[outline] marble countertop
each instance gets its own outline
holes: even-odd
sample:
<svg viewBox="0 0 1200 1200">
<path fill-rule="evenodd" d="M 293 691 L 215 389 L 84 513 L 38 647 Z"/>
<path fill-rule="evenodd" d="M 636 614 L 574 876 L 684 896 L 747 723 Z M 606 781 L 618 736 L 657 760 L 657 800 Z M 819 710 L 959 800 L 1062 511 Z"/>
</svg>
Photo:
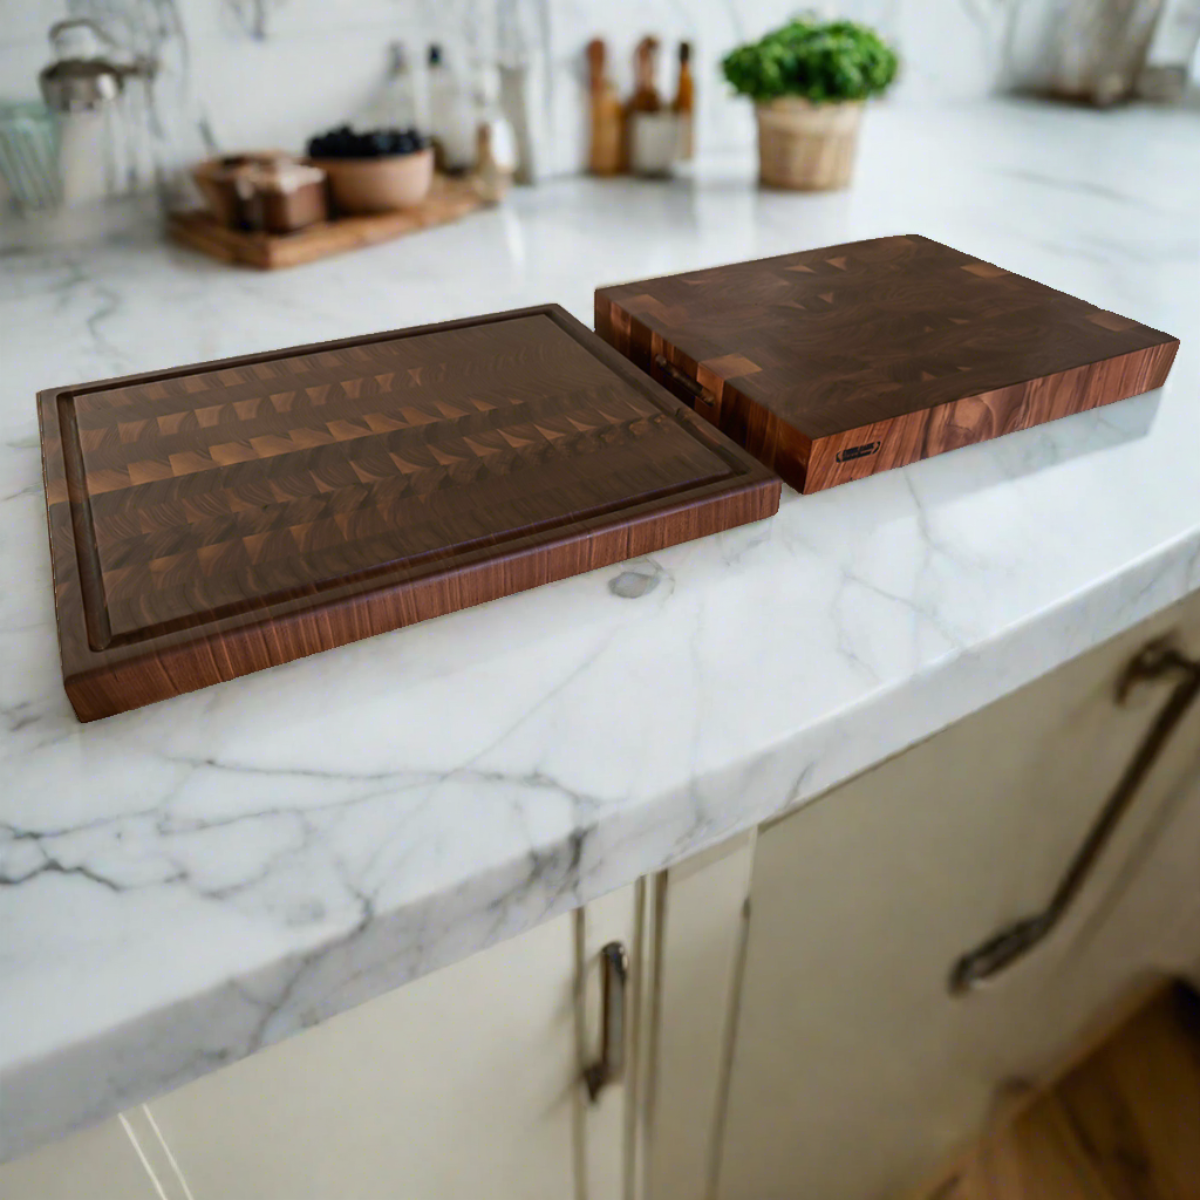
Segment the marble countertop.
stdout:
<svg viewBox="0 0 1200 1200">
<path fill-rule="evenodd" d="M 0 258 L 0 1145 L 3 1158 L 188 1080 L 791 807 L 1200 588 L 1200 229 L 1195 222 L 1200 130 L 1195 114 L 1135 108 L 1104 114 L 997 100 L 952 108 L 881 107 L 869 114 L 856 187 L 830 197 L 757 193 L 746 160 L 707 163 L 692 182 L 559 181 L 453 227 L 288 272 L 258 274 L 222 267 L 142 233 L 83 250 L 9 252 Z M 877 235 L 916 231 L 1177 335 L 1183 344 L 1165 390 L 802 499 L 787 490 L 777 518 L 84 727 L 75 722 L 60 685 L 33 393 L 40 387 L 553 300 L 589 323 L 594 285 Z"/>
</svg>

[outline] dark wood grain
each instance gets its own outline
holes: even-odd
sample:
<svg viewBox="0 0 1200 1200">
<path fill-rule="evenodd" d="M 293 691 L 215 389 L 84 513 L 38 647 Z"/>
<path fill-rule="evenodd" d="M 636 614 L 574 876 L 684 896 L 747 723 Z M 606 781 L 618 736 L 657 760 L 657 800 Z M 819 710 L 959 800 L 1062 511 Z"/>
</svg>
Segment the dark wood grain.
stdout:
<svg viewBox="0 0 1200 1200">
<path fill-rule="evenodd" d="M 811 492 L 1162 386 L 1179 343 L 1175 338 L 924 238 L 906 234 L 600 289 L 595 296 L 596 329 L 604 338 L 803 492 Z M 694 398 L 680 374 L 701 387 Z"/>
<path fill-rule="evenodd" d="M 39 404 L 56 606 L 66 691 L 81 720 L 94 719 L 769 515 L 778 508 L 779 482 L 555 305 L 41 392 Z"/>
</svg>

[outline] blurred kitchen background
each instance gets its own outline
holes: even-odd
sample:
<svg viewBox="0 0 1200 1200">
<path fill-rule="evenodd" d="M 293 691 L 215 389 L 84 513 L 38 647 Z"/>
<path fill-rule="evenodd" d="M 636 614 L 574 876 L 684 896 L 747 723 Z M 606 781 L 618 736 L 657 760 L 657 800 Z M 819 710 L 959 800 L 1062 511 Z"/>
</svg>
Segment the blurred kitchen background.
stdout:
<svg viewBox="0 0 1200 1200">
<path fill-rule="evenodd" d="M 31 143 L 31 125 L 91 121 L 84 140 L 118 142 L 116 166 L 107 164 L 109 192 L 165 192 L 176 206 L 197 202 L 189 169 L 202 158 L 267 148 L 303 154 L 309 137 L 341 123 L 366 124 L 400 52 L 424 124 L 429 48 L 435 44 L 470 105 L 502 126 L 501 166 L 534 183 L 587 169 L 589 154 L 591 92 L 586 48 L 591 39 L 604 39 L 606 77 L 622 101 L 634 91 L 634 48 L 646 34 L 659 39 L 655 81 L 667 107 L 676 95 L 679 44 L 688 43 L 695 86 L 694 137 L 699 155 L 748 149 L 755 134 L 749 106 L 720 77 L 721 56 L 797 13 L 795 0 L 365 0 L 336 4 L 323 0 L 0 0 L 0 98 L 5 104 L 0 141 L 0 196 L 8 227 L 38 209 L 62 207 L 62 183 L 39 186 L 28 174 L 52 170 Z M 961 101 L 1001 91 L 1051 93 L 1101 105 L 1125 103 L 1196 104 L 1196 48 L 1200 35 L 1200 0 L 843 0 L 809 7 L 823 17 L 847 17 L 873 26 L 900 55 L 901 71 L 886 103 Z M 116 101 L 95 106 L 109 111 L 47 115 L 38 74 L 54 57 L 48 31 L 68 17 L 95 22 L 60 34 L 59 57 L 96 57 L 118 64 L 122 77 Z"/>
</svg>

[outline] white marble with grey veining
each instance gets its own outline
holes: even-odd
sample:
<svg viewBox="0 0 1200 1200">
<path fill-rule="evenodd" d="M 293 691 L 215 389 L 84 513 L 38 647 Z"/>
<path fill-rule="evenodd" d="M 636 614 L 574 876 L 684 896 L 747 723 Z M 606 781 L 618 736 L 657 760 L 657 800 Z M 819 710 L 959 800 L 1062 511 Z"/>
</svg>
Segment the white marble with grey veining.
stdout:
<svg viewBox="0 0 1200 1200">
<path fill-rule="evenodd" d="M 958 109 L 895 106 L 870 112 L 857 187 L 839 196 L 759 195 L 745 160 L 707 164 L 695 183 L 561 181 L 456 226 L 289 272 L 261 275 L 224 268 L 142 234 L 92 250 L 0 255 L 0 1158 L 163 1091 L 782 811 L 1200 588 L 1199 128 L 1189 113 L 1133 109 L 1107 114 L 984 100 Z M 556 299 L 587 321 L 595 284 L 852 239 L 917 230 L 1179 335 L 1184 345 L 1163 391 L 802 499 L 787 491 L 777 518 L 84 727 L 76 724 L 60 687 L 33 396 L 39 387 Z"/>
<path fill-rule="evenodd" d="M 172 171 L 217 146 L 227 151 L 270 145 L 298 151 L 310 135 L 342 120 L 358 120 L 384 78 L 389 42 L 403 41 L 418 73 L 428 43 L 439 42 L 456 71 L 476 60 L 522 62 L 531 70 L 530 119 L 538 175 L 570 174 L 586 163 L 587 72 L 583 47 L 591 36 L 607 39 L 610 76 L 624 94 L 633 88 L 633 49 L 643 35 L 654 32 L 664 43 L 658 83 L 669 97 L 675 89 L 675 43 L 691 41 L 697 92 L 697 137 L 702 149 L 748 147 L 754 132 L 719 72 L 719 61 L 732 47 L 782 23 L 797 11 L 795 0 L 562 0 L 356 0 L 352 6 L 320 0 L 0 0 L 0 96 L 22 98 L 37 95 L 36 73 L 48 57 L 47 29 L 67 13 L 101 20 L 126 51 L 151 55 L 161 62 L 156 86 L 159 158 Z M 976 97 L 1024 77 L 1012 67 L 1046 41 L 1046 29 L 1062 0 L 821 0 L 806 7 L 870 23 L 898 48 L 904 65 L 896 91 L 906 96 Z"/>
</svg>

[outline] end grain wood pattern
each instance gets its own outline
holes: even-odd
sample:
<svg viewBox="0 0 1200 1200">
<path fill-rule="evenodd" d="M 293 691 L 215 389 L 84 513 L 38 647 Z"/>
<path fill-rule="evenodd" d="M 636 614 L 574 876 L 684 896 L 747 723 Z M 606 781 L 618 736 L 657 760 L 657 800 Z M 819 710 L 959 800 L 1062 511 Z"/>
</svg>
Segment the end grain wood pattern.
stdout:
<svg viewBox="0 0 1200 1200">
<path fill-rule="evenodd" d="M 771 515 L 778 509 L 780 482 L 555 305 L 40 392 L 38 397 L 57 618 L 66 692 L 80 720 L 91 720 Z"/>
<path fill-rule="evenodd" d="M 915 234 L 859 242 L 596 290 L 596 331 L 802 492 L 814 491 L 1151 390 L 1164 383 L 1178 345 L 1177 339 Z"/>
</svg>

